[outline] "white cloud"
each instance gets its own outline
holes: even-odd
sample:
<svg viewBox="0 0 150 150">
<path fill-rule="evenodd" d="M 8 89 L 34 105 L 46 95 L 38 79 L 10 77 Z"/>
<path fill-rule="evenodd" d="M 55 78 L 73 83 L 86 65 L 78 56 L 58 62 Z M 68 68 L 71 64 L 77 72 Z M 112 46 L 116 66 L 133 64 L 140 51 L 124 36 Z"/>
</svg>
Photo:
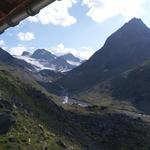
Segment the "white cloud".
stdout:
<svg viewBox="0 0 150 150">
<path fill-rule="evenodd" d="M 70 48 L 66 48 L 62 43 L 60 44 L 59 44 L 55 47 L 51 48 L 50 51 L 56 55 L 59 55 L 57 56 L 69 53 L 72 53 L 73 55 L 78 57 L 84 60 L 85 59 L 87 59 L 95 52 L 91 49 L 93 48 L 82 47 L 78 49 Z"/>
<path fill-rule="evenodd" d="M 0 41 L 0 48 L 5 49 L 3 50 L 7 50 L 7 47 L 5 41 L 1 40 Z"/>
<path fill-rule="evenodd" d="M 34 17 L 31 16 L 26 19 L 26 20 L 32 23 L 35 23 L 39 21 L 37 17 L 38 16 L 32 16 Z"/>
<path fill-rule="evenodd" d="M 79 57 L 82 59 L 89 59 L 94 53 L 93 49 L 88 47 L 83 47 L 79 48 L 79 49 L 77 53 L 79 53 Z"/>
<path fill-rule="evenodd" d="M 93 20 L 99 23 L 100 23 L 114 16 L 120 15 L 124 17 L 125 20 L 128 20 L 134 17 L 139 17 L 141 18 L 144 13 L 145 9 L 144 10 L 143 4 L 147 1 L 145 0 L 83 0 L 83 5 L 86 5 L 89 9 L 88 13 L 87 11 L 87 16 L 91 17 L 92 19 Z"/>
<path fill-rule="evenodd" d="M 19 44 L 15 46 L 10 48 L 4 49 L 6 50 L 12 55 L 21 56 L 24 51 L 27 51 L 33 53 L 31 52 L 35 51 L 36 48 L 34 47 L 30 47 L 20 44 Z"/>
<path fill-rule="evenodd" d="M 24 46 L 20 44 L 16 46 L 9 49 L 8 52 L 12 55 L 21 55 L 23 51 L 27 51 L 27 48 Z"/>
<path fill-rule="evenodd" d="M 29 17 L 27 20 L 31 22 L 40 22 L 42 24 L 51 24 L 49 23 L 56 25 L 65 26 L 69 26 L 73 24 L 77 21 L 75 17 L 74 17 L 69 14 L 69 10 L 73 5 L 74 4 L 76 3 L 76 0 L 64 0 L 60 1 L 56 1 L 42 10 L 41 11 L 39 14 L 33 17 Z"/>
<path fill-rule="evenodd" d="M 61 43 L 57 45 L 57 46 L 45 49 L 47 50 L 58 56 L 60 56 L 66 54 L 71 53 L 75 56 L 83 60 L 88 59 L 92 56 L 94 52 L 92 48 L 86 47 L 81 47 L 77 49 L 73 48 L 68 48 L 64 46 L 65 45 Z M 4 49 L 6 50 L 12 55 L 20 56 L 23 52 L 24 51 L 32 52 L 32 53 L 37 49 L 39 49 L 34 47 L 30 47 L 20 44 L 16 45 L 16 46 L 9 48 Z"/>
<path fill-rule="evenodd" d="M 23 33 L 24 32 L 19 32 L 17 35 L 19 39 L 19 40 L 24 41 L 30 41 L 34 39 L 35 39 L 35 35 L 33 33 L 29 32 Z"/>
<path fill-rule="evenodd" d="M 1 47 L 5 46 L 5 42 L 2 40 L 0 40 L 0 47 Z"/>
</svg>

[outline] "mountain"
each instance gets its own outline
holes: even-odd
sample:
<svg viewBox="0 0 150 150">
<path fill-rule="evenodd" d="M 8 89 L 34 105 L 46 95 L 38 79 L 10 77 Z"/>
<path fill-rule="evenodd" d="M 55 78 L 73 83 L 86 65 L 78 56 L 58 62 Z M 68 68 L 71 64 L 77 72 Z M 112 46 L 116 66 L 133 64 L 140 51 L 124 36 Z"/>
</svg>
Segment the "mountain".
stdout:
<svg viewBox="0 0 150 150">
<path fill-rule="evenodd" d="M 106 84 L 110 88 L 106 89 L 109 90 L 110 96 L 114 98 L 115 99 L 127 101 L 131 102 L 139 109 L 148 114 L 150 114 L 149 106 L 150 106 L 150 67 L 150 61 L 149 61 L 139 66 L 134 69 L 127 71 L 129 72 L 124 73 L 119 76 L 112 79 Z M 101 86 L 98 88 L 102 87 L 104 86 Z"/>
<path fill-rule="evenodd" d="M 118 30 L 109 37 L 106 41 L 103 47 L 99 50 L 87 61 L 78 67 L 69 72 L 66 77 L 62 78 L 57 82 L 62 85 L 69 90 L 73 92 L 81 91 L 85 90 L 94 85 L 98 83 L 103 82 L 113 77 L 118 75 L 123 72 L 135 67 L 140 64 L 149 59 L 150 59 L 150 49 L 149 51 L 150 43 L 150 29 L 143 23 L 141 19 L 138 19 L 134 18 L 131 20 Z"/>
<path fill-rule="evenodd" d="M 0 62 L 6 64 L 13 65 L 11 66 L 16 66 L 21 68 L 25 68 L 29 70 L 35 71 L 35 70 L 34 66 L 33 66 L 25 61 L 24 60 L 20 60 L 15 58 L 12 56 L 7 52 L 1 48 L 0 49 Z"/>
<path fill-rule="evenodd" d="M 64 72 L 72 70 L 72 69 L 81 64 L 81 63 L 80 59 L 79 59 L 75 57 L 71 54 L 60 56 L 56 56 L 50 52 L 44 49 L 40 49 L 36 50 L 33 54 L 31 54 L 27 52 L 23 52 L 22 56 L 14 56 L 17 58 L 25 61 L 29 63 L 30 64 L 34 65 L 34 66 L 37 70 L 48 69 L 55 71 Z"/>
<path fill-rule="evenodd" d="M 142 112 L 147 113 L 145 114 L 150 114 L 150 108 L 149 110 L 150 102 L 150 60 L 149 60 L 140 65 L 135 68 L 129 70 L 120 74 L 120 75 L 114 77 L 104 82 L 97 83 L 97 84 L 90 88 L 86 91 L 82 92 L 77 96 L 81 98 L 81 99 L 85 99 L 91 103 L 100 105 L 102 103 L 106 103 L 104 104 L 111 103 L 115 103 L 115 106 L 117 102 L 123 102 L 131 104 L 135 107 Z"/>
<path fill-rule="evenodd" d="M 55 69 L 56 70 L 62 72 L 70 71 L 71 69 L 75 68 L 75 66 L 70 64 L 64 59 L 60 57 L 57 57 L 57 58 L 53 60 L 48 64 L 45 66 L 54 67 Z"/>
<path fill-rule="evenodd" d="M 56 58 L 57 57 L 50 52 L 44 49 L 39 49 L 35 51 L 31 56 L 32 58 L 39 59 L 43 59 L 49 61 L 50 61 Z"/>
<path fill-rule="evenodd" d="M 6 63 L 13 62 L 14 60 L 14 59 L 9 53 L 5 51 L 1 48 L 0 49 L 0 61 Z"/>
<path fill-rule="evenodd" d="M 77 66 L 81 64 L 82 63 L 82 59 L 81 61 L 77 56 L 76 58 L 73 54 L 70 53 L 63 55 L 58 58 L 61 58 L 67 61 L 68 64 L 69 62 L 69 64 Z"/>
<path fill-rule="evenodd" d="M 66 60 L 66 61 L 79 62 L 81 61 L 79 58 L 74 56 L 73 54 L 70 53 L 60 56 L 62 58 Z"/>
</svg>

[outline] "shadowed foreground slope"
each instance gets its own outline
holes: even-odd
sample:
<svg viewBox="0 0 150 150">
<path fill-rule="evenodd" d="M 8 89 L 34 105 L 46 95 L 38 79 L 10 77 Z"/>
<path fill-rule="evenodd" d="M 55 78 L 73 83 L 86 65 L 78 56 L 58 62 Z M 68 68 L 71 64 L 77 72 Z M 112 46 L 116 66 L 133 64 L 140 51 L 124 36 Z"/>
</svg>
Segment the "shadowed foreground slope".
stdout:
<svg viewBox="0 0 150 150">
<path fill-rule="evenodd" d="M 88 149 L 95 150 L 99 149 L 112 150 L 121 150 L 119 149 L 127 150 L 131 149 L 140 150 L 148 149 L 150 144 L 150 133 L 149 118 L 145 117 L 141 117 L 134 112 L 130 113 L 122 113 L 118 110 L 110 110 L 106 108 L 100 107 L 90 107 L 76 110 L 65 110 L 52 102 L 53 97 L 48 96 L 41 92 L 36 81 L 33 85 L 29 84 L 33 79 L 29 82 L 24 80 L 20 81 L 21 77 L 19 78 L 9 70 L 9 66 L 1 65 L 0 76 L 0 91 L 1 95 L 0 106 L 0 116 L 11 115 L 13 121 L 10 122 L 9 127 L 6 133 L 0 136 L 0 149 L 14 150 L 19 149 L 31 149 L 41 150 L 43 147 L 51 150 L 74 149 L 76 150 L 81 149 Z M 0 131 L 2 131 L 4 127 L 1 119 L 0 124 Z M 17 68 L 21 72 L 26 72 Z"/>
</svg>

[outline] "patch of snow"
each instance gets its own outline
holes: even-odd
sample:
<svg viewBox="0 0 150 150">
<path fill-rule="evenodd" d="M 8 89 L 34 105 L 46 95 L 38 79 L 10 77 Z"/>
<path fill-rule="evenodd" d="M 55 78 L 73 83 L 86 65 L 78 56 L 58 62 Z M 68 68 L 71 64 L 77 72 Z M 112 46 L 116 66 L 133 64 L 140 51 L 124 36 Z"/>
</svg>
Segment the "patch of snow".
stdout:
<svg viewBox="0 0 150 150">
<path fill-rule="evenodd" d="M 44 59 L 40 59 L 32 58 L 29 56 L 18 56 L 14 55 L 15 58 L 23 60 L 32 65 L 33 65 L 34 68 L 38 71 L 45 69 L 52 70 L 52 71 L 67 72 L 71 70 L 72 69 L 68 69 L 67 65 L 66 67 L 59 65 L 61 66 L 59 66 L 52 64 Z M 82 63 L 80 62 L 79 62 L 67 61 L 68 64 L 75 66 L 78 66 Z"/>
<path fill-rule="evenodd" d="M 35 59 L 27 56 L 14 56 L 15 58 L 23 60 L 32 65 L 38 70 L 49 69 L 50 70 L 54 70 L 55 72 L 56 69 L 52 67 L 45 67 L 44 64 L 41 63 L 40 60 Z"/>
<path fill-rule="evenodd" d="M 68 62 L 70 65 L 77 66 L 78 66 L 82 63 L 80 62 L 76 62 L 67 60 L 67 64 Z"/>
</svg>

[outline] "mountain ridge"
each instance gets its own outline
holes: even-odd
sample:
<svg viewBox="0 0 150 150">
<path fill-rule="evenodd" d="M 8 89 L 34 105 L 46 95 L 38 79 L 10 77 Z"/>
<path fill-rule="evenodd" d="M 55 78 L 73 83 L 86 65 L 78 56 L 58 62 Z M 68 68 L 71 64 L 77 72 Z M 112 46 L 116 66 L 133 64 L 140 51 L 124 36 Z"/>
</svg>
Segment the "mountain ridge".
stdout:
<svg viewBox="0 0 150 150">
<path fill-rule="evenodd" d="M 22 56 L 14 56 L 17 58 L 22 59 L 38 67 L 36 68 L 40 70 L 44 69 L 48 69 L 61 72 L 66 72 L 71 70 L 82 63 L 82 61 L 78 58 L 71 54 L 68 54 L 70 53 L 61 56 L 57 56 L 53 54 L 49 51 L 44 49 L 38 49 L 34 51 L 32 55 L 31 53 L 30 56 L 27 52 L 23 52 Z M 24 53 L 28 55 L 23 55 Z"/>
</svg>

